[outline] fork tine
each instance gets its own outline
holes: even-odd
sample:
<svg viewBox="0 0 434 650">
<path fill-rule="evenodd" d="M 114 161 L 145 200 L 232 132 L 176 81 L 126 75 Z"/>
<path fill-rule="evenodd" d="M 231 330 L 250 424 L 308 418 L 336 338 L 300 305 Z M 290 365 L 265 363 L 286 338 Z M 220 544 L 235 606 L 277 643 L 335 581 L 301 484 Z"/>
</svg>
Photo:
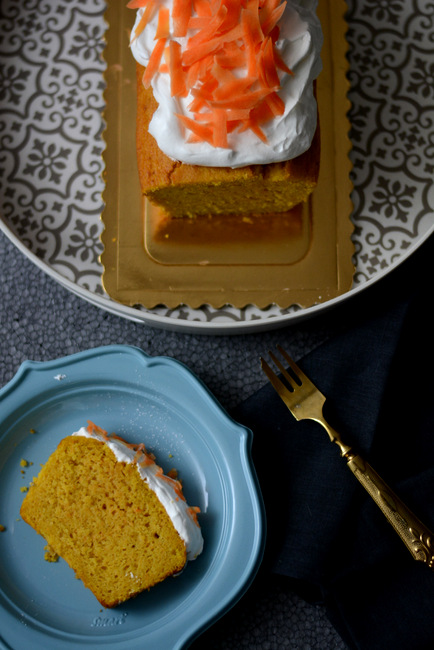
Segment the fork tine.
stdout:
<svg viewBox="0 0 434 650">
<path fill-rule="evenodd" d="M 262 357 L 260 358 L 261 366 L 262 370 L 264 371 L 270 382 L 279 395 L 283 398 L 287 389 L 287 388 L 275 373 L 266 361 Z"/>
<path fill-rule="evenodd" d="M 277 367 L 281 373 L 285 378 L 289 385 L 291 390 L 293 391 L 295 387 L 294 388 L 294 383 L 296 383 L 293 377 L 290 376 L 287 370 L 283 365 L 279 359 L 270 351 L 269 350 L 269 355 L 273 362 Z"/>
<path fill-rule="evenodd" d="M 307 377 L 301 369 L 295 362 L 288 354 L 282 346 L 279 343 L 276 347 L 280 353 L 284 358 L 299 381 L 301 383 L 305 383 L 312 384 L 311 380 Z"/>
</svg>

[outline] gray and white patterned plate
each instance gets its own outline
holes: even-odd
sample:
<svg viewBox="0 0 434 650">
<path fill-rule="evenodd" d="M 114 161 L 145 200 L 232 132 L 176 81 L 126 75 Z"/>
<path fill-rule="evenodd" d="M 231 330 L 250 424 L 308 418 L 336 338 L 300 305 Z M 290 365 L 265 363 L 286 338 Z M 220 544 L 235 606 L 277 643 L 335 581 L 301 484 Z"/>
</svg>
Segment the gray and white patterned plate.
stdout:
<svg viewBox="0 0 434 650">
<path fill-rule="evenodd" d="M 108 311 L 130 319 L 177 330 L 216 333 L 257 331 L 278 327 L 323 310 L 370 286 L 409 256 L 434 230 L 434 185 L 434 4 L 425 0 L 348 0 L 348 33 L 350 70 L 351 130 L 354 192 L 352 196 L 356 271 L 352 291 L 329 302 L 302 310 L 294 306 L 284 311 L 275 306 L 263 310 L 250 306 L 244 309 L 203 307 L 195 310 L 183 306 L 176 310 L 132 308 L 116 303 L 105 294 L 101 283 L 100 244 L 103 181 L 102 177 L 104 61 L 105 3 L 101 0 L 2 0 L 0 7 L 0 228 L 33 262 L 74 293 Z"/>
</svg>

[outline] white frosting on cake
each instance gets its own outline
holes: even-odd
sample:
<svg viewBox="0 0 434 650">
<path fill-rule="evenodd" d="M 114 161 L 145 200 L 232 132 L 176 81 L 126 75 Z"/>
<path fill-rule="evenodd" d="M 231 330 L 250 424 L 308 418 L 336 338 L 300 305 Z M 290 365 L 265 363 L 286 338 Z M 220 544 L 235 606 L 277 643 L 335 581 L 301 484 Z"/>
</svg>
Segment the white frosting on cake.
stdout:
<svg viewBox="0 0 434 650">
<path fill-rule="evenodd" d="M 240 133 L 236 132 L 229 134 L 229 148 L 216 148 L 206 142 L 186 143 L 184 130 L 176 116 L 177 112 L 192 117 L 187 107 L 192 99 L 191 94 L 184 98 L 170 96 L 170 78 L 168 74 L 159 72 L 153 77 L 152 86 L 154 96 L 159 105 L 152 118 L 149 129 L 161 150 L 172 159 L 186 163 L 207 166 L 237 167 L 254 164 L 263 164 L 289 160 L 309 149 L 317 124 L 317 106 L 313 91 L 313 82 L 322 69 L 320 55 L 323 39 L 320 23 L 316 15 L 317 0 L 288 0 L 288 4 L 279 23 L 280 35 L 276 45 L 284 62 L 292 70 L 293 76 L 281 73 L 281 88 L 278 93 L 285 104 L 284 114 L 273 119 L 261 127 L 267 138 L 266 144 L 249 130 Z M 154 38 L 157 25 L 156 15 L 142 33 L 134 40 L 135 29 L 144 10 L 139 8 L 131 38 L 131 50 L 136 61 L 146 67 L 155 44 Z M 161 5 L 171 8 L 172 0 L 162 0 Z M 186 44 L 184 38 L 176 38 L 182 47 Z"/>
<path fill-rule="evenodd" d="M 83 427 L 71 435 L 91 438 L 102 442 L 108 446 L 114 454 L 119 462 L 135 464 L 141 477 L 154 492 L 164 507 L 180 537 L 185 543 L 188 561 L 194 560 L 203 550 L 203 539 L 200 528 L 195 521 L 188 504 L 177 493 L 172 480 L 160 477 L 161 468 L 154 462 L 147 464 L 140 463 L 136 451 L 120 438 L 104 435 L 105 432 L 98 433 L 98 426 L 91 431 Z M 149 460 L 150 456 L 146 454 Z"/>
</svg>

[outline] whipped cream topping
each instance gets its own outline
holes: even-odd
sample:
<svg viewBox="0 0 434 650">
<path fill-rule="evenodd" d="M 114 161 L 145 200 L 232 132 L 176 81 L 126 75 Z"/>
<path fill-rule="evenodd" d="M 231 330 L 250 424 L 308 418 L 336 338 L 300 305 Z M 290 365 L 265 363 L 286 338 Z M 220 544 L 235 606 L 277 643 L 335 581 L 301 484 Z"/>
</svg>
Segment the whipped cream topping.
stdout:
<svg viewBox="0 0 434 650">
<path fill-rule="evenodd" d="M 141 477 L 154 492 L 164 507 L 180 537 L 185 543 L 188 561 L 194 560 L 203 551 L 203 539 L 200 528 L 193 518 L 191 509 L 184 499 L 179 498 L 172 481 L 161 477 L 161 468 L 154 462 L 144 465 L 137 461 L 137 451 L 120 438 L 109 436 L 102 430 L 93 425 L 91 432 L 88 427 L 83 427 L 71 435 L 91 438 L 107 444 L 119 462 L 135 464 Z M 147 460 L 151 460 L 150 455 L 146 454 Z"/>
<path fill-rule="evenodd" d="M 159 147 L 168 157 L 188 164 L 234 168 L 254 164 L 264 164 L 289 160 L 301 154 L 309 148 L 317 126 L 317 106 L 313 91 L 313 82 L 322 69 L 320 54 L 323 40 L 321 26 L 316 14 L 317 0 L 289 0 L 279 24 L 280 34 L 276 46 L 282 59 L 292 71 L 293 75 L 281 73 L 281 87 L 278 93 L 286 106 L 283 115 L 274 118 L 261 126 L 268 142 L 263 142 L 251 131 L 229 133 L 229 148 L 214 147 L 206 142 L 187 143 L 183 126 L 175 114 L 181 114 L 194 119 L 187 107 L 193 99 L 190 94 L 186 97 L 171 97 L 169 74 L 158 72 L 154 77 L 152 83 L 153 94 L 159 105 L 153 116 L 149 128 Z M 135 31 L 144 10 L 139 8 L 131 37 L 131 51 L 137 62 L 146 67 L 155 44 L 155 36 L 158 17 L 154 17 L 136 39 Z M 172 0 L 162 0 L 161 5 L 171 9 Z M 183 48 L 186 38 L 176 38 Z"/>
</svg>

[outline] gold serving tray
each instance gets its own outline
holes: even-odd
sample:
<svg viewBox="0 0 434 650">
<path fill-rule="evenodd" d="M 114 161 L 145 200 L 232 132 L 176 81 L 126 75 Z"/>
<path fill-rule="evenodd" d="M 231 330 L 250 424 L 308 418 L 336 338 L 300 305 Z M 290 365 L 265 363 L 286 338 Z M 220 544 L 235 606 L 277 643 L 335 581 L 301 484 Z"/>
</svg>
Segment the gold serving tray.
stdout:
<svg viewBox="0 0 434 650">
<path fill-rule="evenodd" d="M 162 304 L 172 309 L 183 304 L 195 309 L 207 303 L 216 309 L 228 303 L 239 309 L 251 303 L 262 309 L 274 303 L 284 310 L 294 304 L 305 308 L 331 299 L 350 290 L 354 273 L 351 212 L 350 150 L 347 94 L 349 87 L 347 77 L 345 4 L 344 0 L 320 0 L 318 11 L 325 37 L 322 53 L 323 69 L 317 83 L 321 133 L 321 157 L 319 183 L 309 202 L 284 215 L 187 219 L 169 219 L 141 196 L 136 161 L 136 85 L 135 62 L 129 49 L 129 36 L 135 13 L 118 0 L 109 0 L 106 16 L 107 24 L 105 114 L 105 181 L 102 242 L 105 250 L 101 256 L 104 288 L 111 298 L 125 305 L 141 305 L 149 309 Z"/>
</svg>

